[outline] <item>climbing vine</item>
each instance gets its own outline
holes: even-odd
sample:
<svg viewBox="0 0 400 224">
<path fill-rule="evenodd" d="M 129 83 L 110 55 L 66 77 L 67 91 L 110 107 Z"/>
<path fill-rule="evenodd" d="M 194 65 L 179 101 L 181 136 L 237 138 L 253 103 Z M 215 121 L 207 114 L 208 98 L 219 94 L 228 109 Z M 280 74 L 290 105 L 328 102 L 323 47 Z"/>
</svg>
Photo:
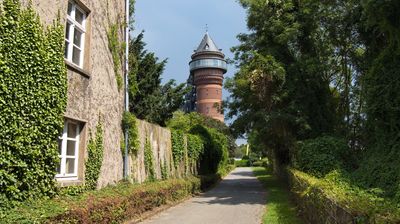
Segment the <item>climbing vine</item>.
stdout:
<svg viewBox="0 0 400 224">
<path fill-rule="evenodd" d="M 97 183 L 100 173 L 100 171 L 103 159 L 103 153 L 104 149 L 103 142 L 103 131 L 101 123 L 99 123 L 96 128 L 96 133 L 94 139 L 91 135 L 87 148 L 88 152 L 88 156 L 87 160 L 85 164 L 85 183 L 86 189 L 95 189 L 97 185 Z"/>
<path fill-rule="evenodd" d="M 155 171 L 154 162 L 154 158 L 151 147 L 150 141 L 147 138 L 146 140 L 144 150 L 144 162 L 146 173 L 148 176 L 148 180 L 151 181 L 155 180 Z"/>
<path fill-rule="evenodd" d="M 168 173 L 167 164 L 165 160 L 164 161 L 161 165 L 161 176 L 163 180 L 164 180 L 168 179 L 169 175 Z"/>
<path fill-rule="evenodd" d="M 129 153 L 131 153 L 136 154 L 138 150 L 139 146 L 139 136 L 137 124 L 137 119 L 132 113 L 128 112 L 124 112 L 123 117 L 122 123 L 123 127 L 123 131 L 128 130 L 128 143 L 129 149 L 128 147 Z"/>
<path fill-rule="evenodd" d="M 123 85 L 123 80 L 121 72 L 121 69 L 122 61 L 124 53 L 125 43 L 120 41 L 119 38 L 119 32 L 120 26 L 117 22 L 116 24 L 111 24 L 107 32 L 108 42 L 108 46 L 111 53 L 114 67 L 114 71 L 118 88 L 118 90 L 121 90 Z"/>
<path fill-rule="evenodd" d="M 204 149 L 204 144 L 200 136 L 189 134 L 187 135 L 187 139 L 188 143 L 187 144 L 188 156 L 192 163 L 198 160 L 200 156 Z"/>
<path fill-rule="evenodd" d="M 184 138 L 184 134 L 182 131 L 178 130 L 171 130 L 172 149 L 173 158 L 175 166 L 176 167 L 178 167 L 181 161 L 183 160 L 185 151 Z"/>
<path fill-rule="evenodd" d="M 63 114 L 66 108 L 67 96 L 67 79 L 64 61 L 64 29 L 57 20 L 51 27 L 46 28 L 42 26 L 38 16 L 30 6 L 22 10 L 19 1 L 13 0 L 3 0 L 0 4 L 1 11 L 0 16 L 0 160 L 0 209 L 8 207 L 16 201 L 21 201 L 54 194 L 56 187 L 54 178 L 56 173 L 56 167 L 59 162 L 57 140 L 63 126 Z"/>
</svg>

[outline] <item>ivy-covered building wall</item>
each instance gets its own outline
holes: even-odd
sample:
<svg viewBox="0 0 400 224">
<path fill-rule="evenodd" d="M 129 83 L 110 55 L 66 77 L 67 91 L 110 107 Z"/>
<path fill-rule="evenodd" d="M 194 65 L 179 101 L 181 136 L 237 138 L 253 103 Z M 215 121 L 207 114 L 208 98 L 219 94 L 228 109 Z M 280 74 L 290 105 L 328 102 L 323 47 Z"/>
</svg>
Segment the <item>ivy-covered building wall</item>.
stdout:
<svg viewBox="0 0 400 224">
<path fill-rule="evenodd" d="M 31 0 L 32 7 L 39 16 L 41 21 L 45 26 L 52 24 L 59 14 L 61 23 L 64 27 L 66 51 L 64 56 L 67 70 L 68 88 L 66 110 L 64 114 L 65 123 L 64 132 L 59 140 L 60 148 L 64 153 L 61 158 L 57 179 L 58 183 L 63 186 L 76 185 L 83 185 L 85 178 L 85 163 L 88 159 L 88 145 L 90 138 L 90 133 L 95 134 L 97 125 L 101 123 L 103 130 L 102 136 L 104 149 L 99 177 L 97 184 L 98 188 L 115 183 L 123 179 L 123 157 L 120 149 L 121 139 L 123 135 L 121 125 L 123 110 L 123 92 L 118 86 L 116 75 L 122 77 L 123 73 L 123 65 L 114 66 L 113 52 L 109 48 L 109 40 L 107 35 L 115 24 L 119 24 L 117 32 L 119 41 L 123 43 L 123 31 L 125 11 L 124 1 L 109 0 Z M 27 0 L 21 0 L 22 6 L 27 6 L 30 2 Z M 119 70 L 115 71 L 116 66 Z"/>
</svg>

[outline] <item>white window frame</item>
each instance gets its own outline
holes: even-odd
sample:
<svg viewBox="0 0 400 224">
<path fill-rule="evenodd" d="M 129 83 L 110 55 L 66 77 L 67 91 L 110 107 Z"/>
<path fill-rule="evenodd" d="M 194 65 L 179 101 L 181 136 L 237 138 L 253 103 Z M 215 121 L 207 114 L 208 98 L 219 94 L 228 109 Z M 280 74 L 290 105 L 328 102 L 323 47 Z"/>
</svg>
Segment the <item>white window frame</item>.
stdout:
<svg viewBox="0 0 400 224">
<path fill-rule="evenodd" d="M 72 5 L 71 15 L 68 15 L 68 8 L 67 11 L 67 21 L 70 25 L 69 30 L 69 37 L 65 36 L 65 41 L 69 43 L 68 46 L 66 58 L 67 60 L 68 61 L 76 65 L 81 68 L 83 68 L 83 63 L 85 43 L 85 39 L 86 29 L 85 31 L 87 13 L 82 9 L 73 1 L 68 1 L 68 3 Z M 81 41 L 81 47 L 76 46 L 73 42 L 75 28 L 82 32 Z M 80 50 L 80 53 L 79 64 L 74 63 L 72 59 L 73 59 L 73 48 L 74 46 Z M 82 24 L 79 24 L 75 19 L 75 14 L 77 10 L 81 12 L 83 16 Z"/>
<path fill-rule="evenodd" d="M 78 178 L 78 171 L 79 149 L 80 131 L 80 127 L 79 123 L 70 121 L 66 121 L 64 124 L 63 134 L 58 138 L 61 142 L 61 155 L 59 155 L 60 161 L 60 173 L 56 173 L 56 178 L 64 180 L 77 180 Z M 66 160 L 69 158 L 73 158 L 75 162 L 74 165 L 74 173 L 70 174 L 66 174 Z M 68 140 L 71 141 L 75 141 L 75 155 L 67 155 L 67 144 Z M 76 125 L 76 134 L 75 138 L 68 137 L 68 124 L 72 124 Z"/>
</svg>

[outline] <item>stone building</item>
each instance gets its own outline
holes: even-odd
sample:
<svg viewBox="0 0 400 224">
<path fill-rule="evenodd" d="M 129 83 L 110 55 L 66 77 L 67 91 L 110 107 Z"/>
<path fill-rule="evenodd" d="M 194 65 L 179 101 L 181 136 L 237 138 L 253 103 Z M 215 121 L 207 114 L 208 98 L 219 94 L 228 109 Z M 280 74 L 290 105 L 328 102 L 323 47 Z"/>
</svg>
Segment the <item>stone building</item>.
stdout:
<svg viewBox="0 0 400 224">
<path fill-rule="evenodd" d="M 187 95 L 186 102 L 186 111 L 195 111 L 218 120 L 224 122 L 224 117 L 221 106 L 222 98 L 223 75 L 227 72 L 227 64 L 224 58 L 225 56 L 222 52 L 216 45 L 209 35 L 210 34 L 206 33 L 197 49 L 191 57 L 192 59 L 190 63 L 190 76 L 187 82 L 193 86 L 193 91 Z"/>
<path fill-rule="evenodd" d="M 120 143 L 122 138 L 121 121 L 124 108 L 124 101 L 123 88 L 118 88 L 116 75 L 122 77 L 123 71 L 114 72 L 114 64 L 108 44 L 107 32 L 113 24 L 119 24 L 119 40 L 123 43 L 123 24 L 125 24 L 125 2 L 120 0 L 31 0 L 33 8 L 39 15 L 42 22 L 46 25 L 52 24 L 59 14 L 61 19 L 61 23 L 65 25 L 65 63 L 67 68 L 68 86 L 68 101 L 66 111 L 64 115 L 65 125 L 63 132 L 59 139 L 59 156 L 61 161 L 56 178 L 60 185 L 78 185 L 84 183 L 84 165 L 87 158 L 87 147 L 90 136 L 95 134 L 96 127 L 100 122 L 103 126 L 104 153 L 98 187 L 115 183 L 123 178 L 123 158 L 120 147 Z M 28 4 L 29 0 L 22 0 L 23 5 Z"/>
</svg>

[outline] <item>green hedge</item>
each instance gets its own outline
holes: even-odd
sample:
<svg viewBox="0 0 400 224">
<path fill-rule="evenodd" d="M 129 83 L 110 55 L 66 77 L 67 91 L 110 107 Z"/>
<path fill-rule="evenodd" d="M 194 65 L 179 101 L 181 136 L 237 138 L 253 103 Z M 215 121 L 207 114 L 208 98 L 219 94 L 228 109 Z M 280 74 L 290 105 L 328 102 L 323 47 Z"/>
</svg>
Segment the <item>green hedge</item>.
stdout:
<svg viewBox="0 0 400 224">
<path fill-rule="evenodd" d="M 386 198 L 378 197 L 370 190 L 366 190 L 356 187 L 345 179 L 344 175 L 337 171 L 332 171 L 323 178 L 318 178 L 294 169 L 289 169 L 289 180 L 292 192 L 294 192 L 296 200 L 302 211 L 304 217 L 311 223 L 400 223 L 400 210 L 397 204 Z M 338 222 L 329 222 L 335 220 Z"/>
<path fill-rule="evenodd" d="M 0 209 L 12 205 L 14 201 L 19 201 L 53 194 L 55 190 L 55 184 L 54 177 L 56 173 L 56 167 L 59 161 L 57 139 L 63 127 L 63 114 L 66 108 L 67 96 L 67 79 L 64 61 L 64 30 L 58 21 L 45 30 L 36 14 L 31 7 L 22 10 L 18 0 L 4 0 L 1 7 L 0 20 L 0 163 Z"/>
<path fill-rule="evenodd" d="M 235 166 L 238 167 L 249 167 L 250 165 L 250 164 L 249 160 L 245 159 L 241 159 L 243 160 L 239 160 L 235 161 Z"/>
<path fill-rule="evenodd" d="M 159 206 L 176 202 L 199 192 L 200 188 L 200 180 L 194 177 L 190 177 L 185 179 L 173 179 L 157 182 L 149 182 L 139 185 L 135 185 L 127 183 L 120 183 L 119 185 L 105 188 L 98 191 L 90 191 L 78 196 L 70 197 L 66 196 L 49 200 L 36 201 L 10 210 L 6 213 L 0 214 L 0 220 L 4 220 L 7 223 L 106 223 L 122 223 L 123 221 L 140 217 L 145 212 L 151 210 Z"/>
</svg>

